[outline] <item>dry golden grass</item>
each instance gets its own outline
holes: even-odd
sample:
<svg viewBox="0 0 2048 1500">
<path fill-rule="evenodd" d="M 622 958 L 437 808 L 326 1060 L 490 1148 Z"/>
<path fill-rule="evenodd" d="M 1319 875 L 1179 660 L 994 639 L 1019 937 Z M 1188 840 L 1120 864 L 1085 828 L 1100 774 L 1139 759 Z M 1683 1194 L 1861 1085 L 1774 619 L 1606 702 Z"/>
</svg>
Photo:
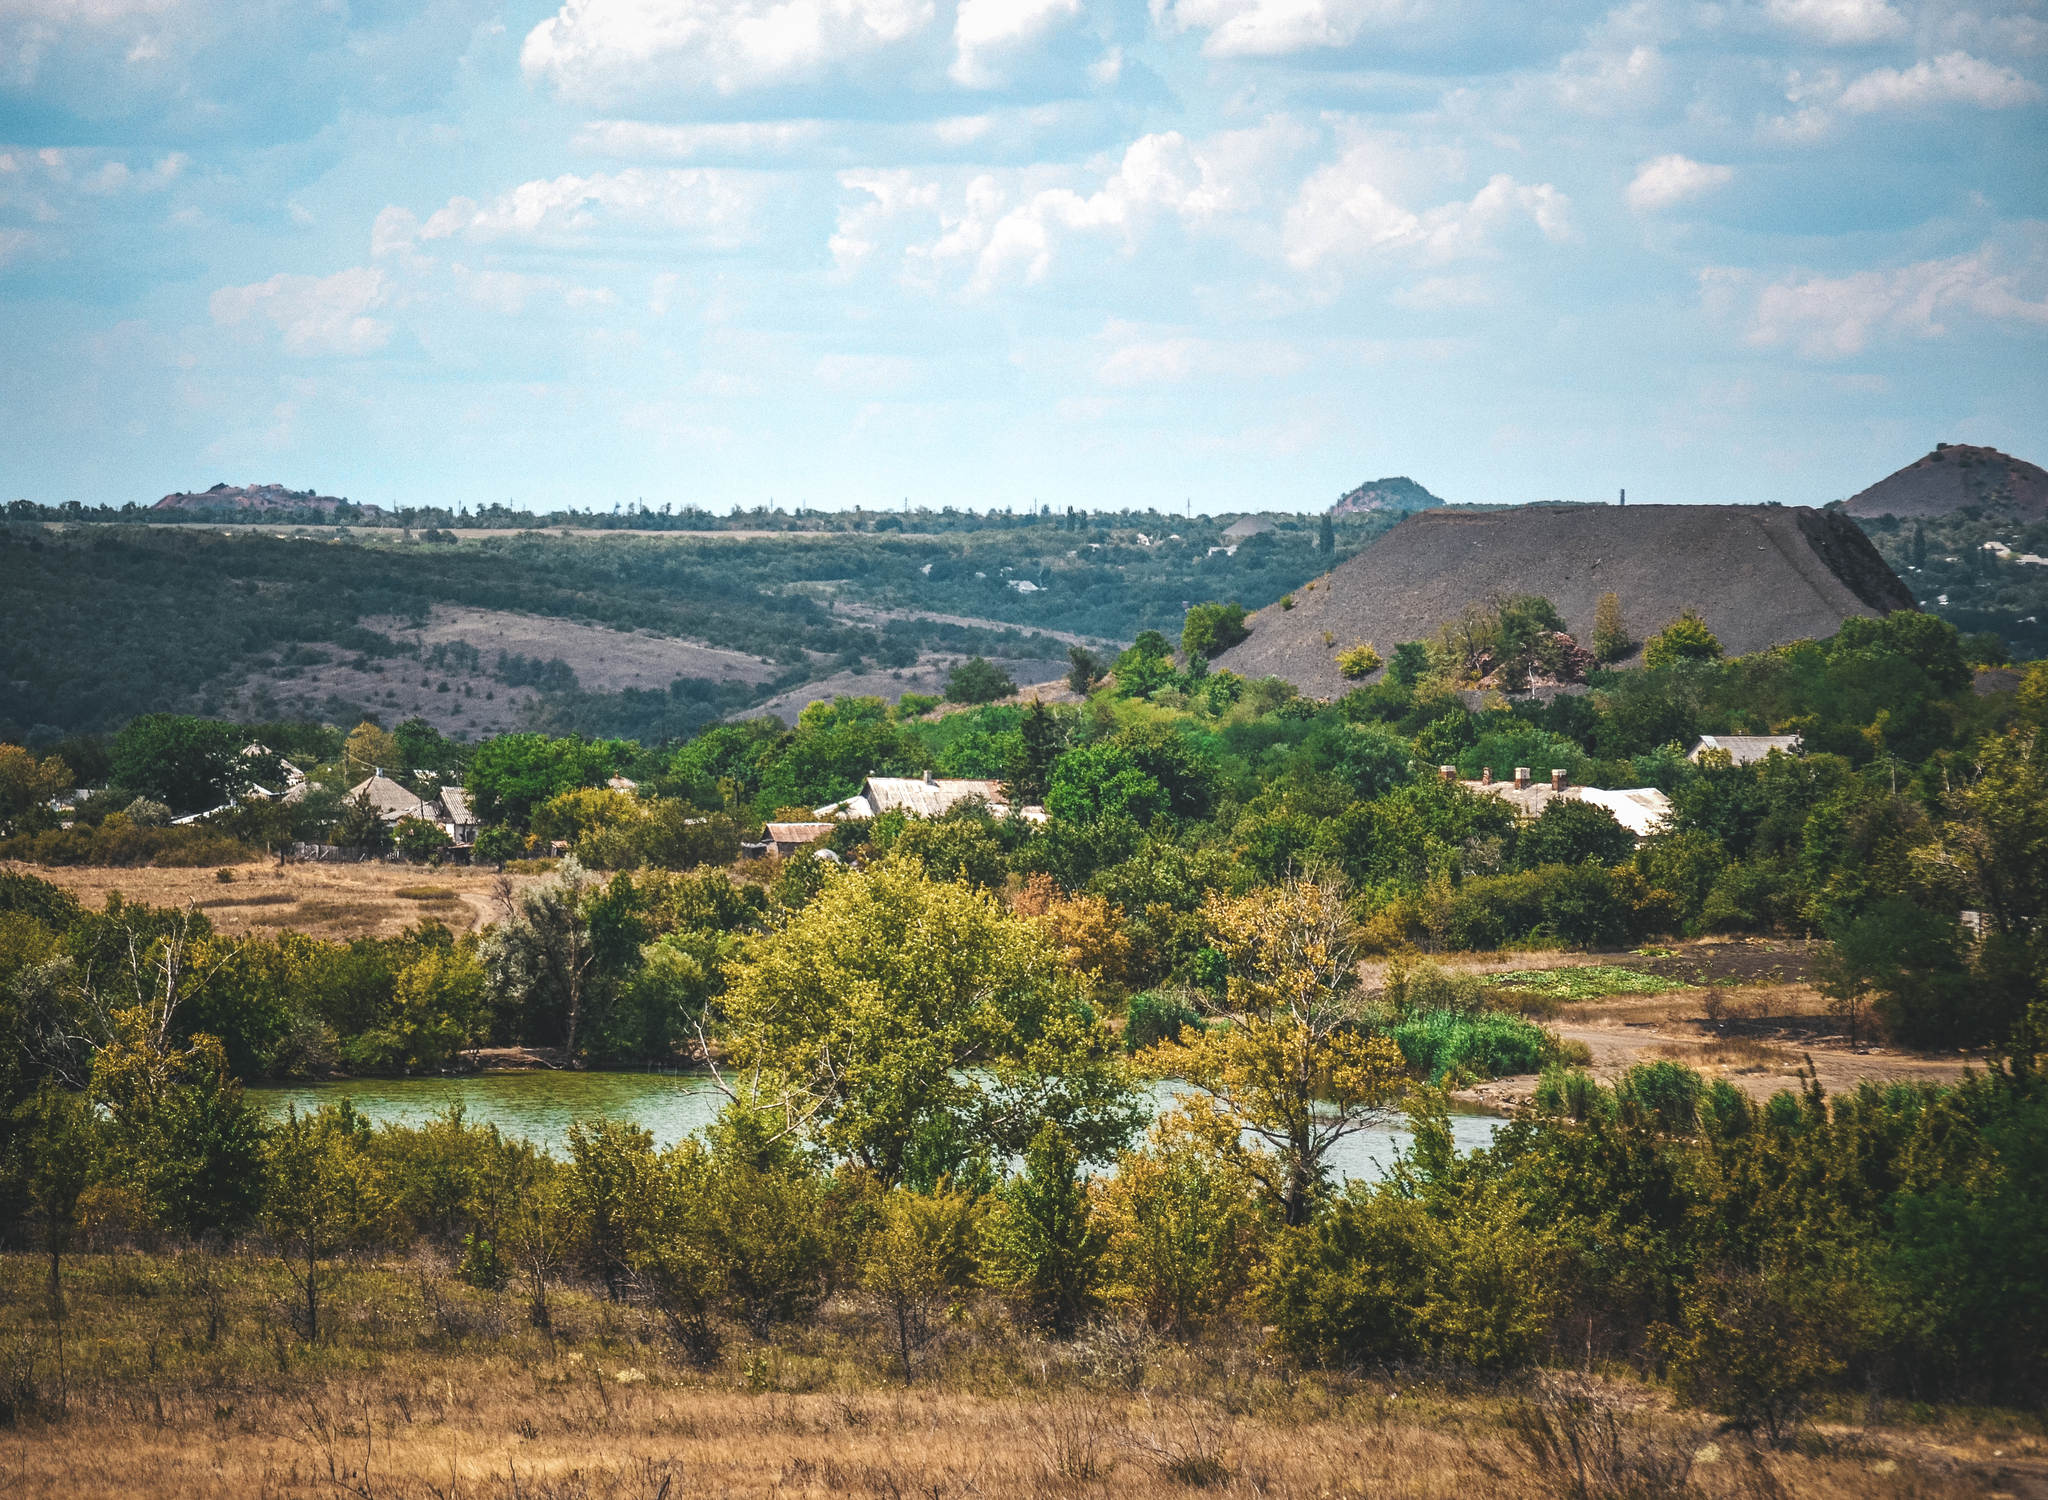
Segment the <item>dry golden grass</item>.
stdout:
<svg viewBox="0 0 2048 1500">
<path fill-rule="evenodd" d="M 90 909 L 102 907 L 109 892 L 118 890 L 126 900 L 166 907 L 197 903 L 220 932 L 237 935 L 286 927 L 322 938 L 389 937 L 430 915 L 462 933 L 501 916 L 495 897 L 496 872 L 448 865 L 429 874 L 418 866 L 378 864 L 338 865 L 261 863 L 234 867 L 232 882 L 222 882 L 213 868 L 188 869 L 9 866 L 70 890 Z M 531 884 L 531 877 L 512 876 L 515 886 Z"/>
<path fill-rule="evenodd" d="M 494 1497 L 869 1496 L 1178 1496 L 1193 1488 L 1237 1495 L 1443 1500 L 1592 1496 L 1949 1500 L 2023 1493 L 2041 1474 L 2038 1421 L 1962 1412 L 1909 1428 L 1837 1424 L 1810 1431 L 1794 1451 L 1763 1451 L 1630 1378 L 1550 1374 L 1504 1383 L 1443 1381 L 1417 1372 L 1300 1373 L 1264 1352 L 1249 1329 L 1184 1346 L 1110 1328 L 1074 1345 L 1045 1343 L 985 1305 L 972 1307 L 908 1387 L 895 1375 L 878 1321 L 857 1300 L 835 1298 L 816 1324 L 757 1342 L 734 1328 L 722 1362 L 702 1370 L 677 1360 L 650 1318 L 573 1292 L 559 1297 L 554 1338 L 527 1327 L 516 1298 L 479 1293 L 446 1280 L 429 1260 L 351 1270 L 337 1279 L 334 1320 L 314 1346 L 291 1331 L 288 1283 L 273 1261 L 194 1253 L 83 1256 L 67 1267 L 69 1311 L 61 1326 L 46 1315 L 39 1258 L 0 1256 L 0 1459 L 0 1494 L 21 1495 Z M 1586 1474 L 1559 1460 L 1559 1443 L 1579 1445 Z"/>
<path fill-rule="evenodd" d="M 1801 1066 L 1801 1056 L 1789 1050 L 1741 1037 L 1714 1039 L 1699 1045 L 1667 1044 L 1657 1048 L 1659 1055 L 1702 1069 L 1716 1069 L 1730 1073 L 1793 1075 Z"/>
</svg>

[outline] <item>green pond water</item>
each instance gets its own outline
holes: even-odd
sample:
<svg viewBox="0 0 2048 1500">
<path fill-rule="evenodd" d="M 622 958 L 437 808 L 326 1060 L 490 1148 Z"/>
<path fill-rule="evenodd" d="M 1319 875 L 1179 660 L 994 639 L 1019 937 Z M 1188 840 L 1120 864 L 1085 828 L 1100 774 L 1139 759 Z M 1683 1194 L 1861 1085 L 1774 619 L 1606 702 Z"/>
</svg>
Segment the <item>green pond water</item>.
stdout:
<svg viewBox="0 0 2048 1500">
<path fill-rule="evenodd" d="M 451 1079 L 370 1079 L 308 1085 L 251 1088 L 250 1096 L 280 1114 L 290 1105 L 305 1111 L 348 1097 L 371 1121 L 416 1124 L 458 1102 L 472 1123 L 497 1125 L 506 1134 L 525 1138 L 560 1155 L 566 1154 L 566 1129 L 574 1119 L 601 1116 L 630 1121 L 652 1132 L 657 1148 L 668 1146 L 712 1122 L 725 1099 L 703 1075 L 591 1071 L 494 1074 Z M 1404 1128 L 1362 1131 L 1339 1143 L 1332 1165 L 1344 1177 L 1380 1177 L 1411 1138 Z M 1503 1119 L 1482 1113 L 1462 1111 L 1451 1116 L 1454 1139 L 1461 1152 L 1488 1145 Z M 1169 1082 L 1153 1089 L 1157 1108 L 1167 1106 L 1179 1089 Z"/>
</svg>

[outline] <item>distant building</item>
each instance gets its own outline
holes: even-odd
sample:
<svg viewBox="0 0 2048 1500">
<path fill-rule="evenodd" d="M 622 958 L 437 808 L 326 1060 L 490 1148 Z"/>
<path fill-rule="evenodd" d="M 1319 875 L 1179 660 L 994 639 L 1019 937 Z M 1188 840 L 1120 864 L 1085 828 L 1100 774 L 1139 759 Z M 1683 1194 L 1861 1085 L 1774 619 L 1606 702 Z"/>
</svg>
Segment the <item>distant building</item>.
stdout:
<svg viewBox="0 0 2048 1500">
<path fill-rule="evenodd" d="M 858 795 L 814 809 L 817 817 L 863 819 L 894 811 L 924 818 L 937 818 L 954 808 L 975 801 L 985 804 L 995 817 L 1008 816 L 1011 810 L 1002 783 L 991 780 L 969 779 L 936 780 L 928 773 L 921 778 L 869 777 Z M 1019 815 L 1029 821 L 1042 821 L 1046 816 L 1042 807 L 1028 806 L 1019 810 Z"/>
<path fill-rule="evenodd" d="M 465 849 L 473 844 L 480 825 L 465 788 L 444 787 L 428 797 L 413 793 L 379 769 L 369 778 L 349 790 L 348 798 L 366 797 L 385 826 L 392 826 L 409 816 L 440 826 L 456 848 Z"/>
<path fill-rule="evenodd" d="M 1257 535 L 1274 532 L 1276 528 L 1273 523 L 1260 516 L 1248 516 L 1241 519 L 1223 531 L 1222 536 L 1229 541 L 1241 542 Z"/>
<path fill-rule="evenodd" d="M 1602 807 L 1639 840 L 1661 829 L 1672 814 L 1672 802 L 1657 788 L 1606 789 L 1571 786 L 1566 772 L 1554 771 L 1548 783 L 1531 782 L 1527 768 L 1517 768 L 1512 780 L 1463 781 L 1462 785 L 1469 791 L 1493 796 L 1513 806 L 1525 818 L 1536 819 L 1552 801 L 1562 799 L 1578 800 Z M 1451 777 L 1456 771 L 1445 768 Z"/>
<path fill-rule="evenodd" d="M 827 837 L 835 825 L 829 821 L 803 822 L 768 823 L 765 828 L 764 852 L 786 857 Z"/>
<path fill-rule="evenodd" d="M 1795 735 L 1765 736 L 1725 736 L 1703 735 L 1687 753 L 1687 758 L 1696 762 L 1706 750 L 1722 750 L 1728 752 L 1736 765 L 1747 765 L 1764 760 L 1774 750 L 1795 756 L 1801 753 L 1802 737 Z"/>
</svg>

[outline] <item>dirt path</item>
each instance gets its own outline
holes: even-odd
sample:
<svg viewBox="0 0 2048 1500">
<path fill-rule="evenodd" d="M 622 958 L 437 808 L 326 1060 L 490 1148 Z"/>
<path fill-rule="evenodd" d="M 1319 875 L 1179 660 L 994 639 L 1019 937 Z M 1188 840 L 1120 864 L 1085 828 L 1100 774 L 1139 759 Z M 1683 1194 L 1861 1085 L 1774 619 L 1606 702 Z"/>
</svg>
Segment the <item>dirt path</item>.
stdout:
<svg viewBox="0 0 2048 1500">
<path fill-rule="evenodd" d="M 1713 1078 L 1724 1078 L 1756 1101 L 1799 1086 L 1808 1064 L 1828 1094 L 1853 1091 L 1861 1083 L 1952 1083 L 1985 1061 L 1982 1051 L 1949 1055 L 1913 1053 L 1880 1044 L 1853 1046 L 1806 975 L 1812 945 L 1799 940 L 1737 940 L 1683 943 L 1674 949 L 1610 954 L 1500 953 L 1444 962 L 1461 973 L 1490 974 L 1605 966 L 1646 973 L 1687 986 L 1655 994 L 1616 994 L 1566 1008 L 1542 1022 L 1564 1040 L 1582 1044 L 1591 1055 L 1589 1070 L 1604 1083 L 1643 1062 L 1682 1061 Z M 1537 1076 L 1518 1075 L 1490 1081 L 1458 1094 L 1468 1102 L 1513 1110 L 1532 1101 Z"/>
</svg>

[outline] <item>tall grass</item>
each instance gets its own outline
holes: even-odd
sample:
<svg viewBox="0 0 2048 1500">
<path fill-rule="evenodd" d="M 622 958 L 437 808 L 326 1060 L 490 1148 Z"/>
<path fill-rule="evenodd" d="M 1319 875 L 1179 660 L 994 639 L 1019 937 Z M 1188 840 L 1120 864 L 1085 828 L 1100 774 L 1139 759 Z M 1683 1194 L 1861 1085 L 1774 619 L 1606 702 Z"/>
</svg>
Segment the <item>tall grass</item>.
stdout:
<svg viewBox="0 0 2048 1500">
<path fill-rule="evenodd" d="M 1396 1023 L 1388 1030 L 1411 1067 L 1427 1073 L 1433 1083 L 1441 1083 L 1448 1077 L 1484 1078 L 1538 1072 L 1551 1040 L 1541 1028 L 1517 1015 L 1496 1011 L 1459 1012 L 1432 1009 L 1416 1011 Z"/>
</svg>

